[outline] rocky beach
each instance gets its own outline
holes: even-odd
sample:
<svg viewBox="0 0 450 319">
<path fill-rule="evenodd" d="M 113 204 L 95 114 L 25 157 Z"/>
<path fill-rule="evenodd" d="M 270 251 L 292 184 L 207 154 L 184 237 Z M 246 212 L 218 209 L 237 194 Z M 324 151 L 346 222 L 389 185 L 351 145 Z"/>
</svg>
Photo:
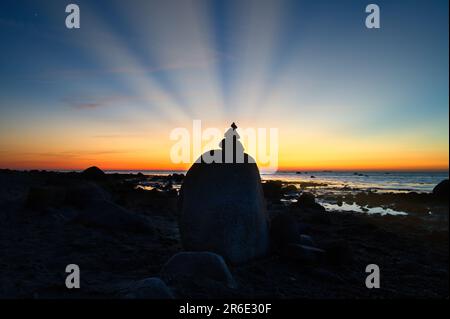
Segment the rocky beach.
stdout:
<svg viewBox="0 0 450 319">
<path fill-rule="evenodd" d="M 187 177 L 183 174 L 156 176 L 141 174 L 106 174 L 95 166 L 82 172 L 65 172 L 0 170 L 0 253 L 0 298 L 145 298 L 306 298 L 319 299 L 354 298 L 448 298 L 448 180 L 443 182 L 431 192 L 378 193 L 343 190 L 337 195 L 314 193 L 313 185 L 273 180 L 259 180 L 259 176 L 246 176 L 260 184 L 237 185 L 240 193 L 260 187 L 261 193 L 235 195 L 231 186 L 240 179 L 224 171 L 202 181 L 211 183 L 216 178 L 230 177 L 230 185 L 221 188 L 224 197 L 242 196 L 251 200 L 224 208 L 221 222 L 224 229 L 241 225 L 264 225 L 249 217 L 242 218 L 235 211 L 244 206 L 247 212 L 257 200 L 265 206 L 267 229 L 240 229 L 227 241 L 203 244 L 191 240 L 193 235 L 182 230 L 188 226 L 212 230 L 205 238 L 216 232 L 218 238 L 228 237 L 213 220 L 195 220 L 195 203 L 182 200 L 183 184 Z M 346 205 L 357 205 L 361 207 L 389 207 L 403 211 L 405 215 L 371 214 L 338 209 Z M 65 285 L 68 264 L 78 264 L 81 275 L 81 289 L 67 289 Z M 366 267 L 370 264 L 378 264 L 381 274 L 381 288 L 366 289 Z M 188 195 L 197 201 L 198 210 L 209 209 L 207 187 L 199 193 Z M 209 191 L 219 201 L 221 189 L 219 184 Z M 220 247 L 222 251 L 205 251 L 202 247 Z M 185 211 L 190 211 L 193 217 L 187 222 Z M 324 201 L 336 205 L 325 208 Z"/>
</svg>

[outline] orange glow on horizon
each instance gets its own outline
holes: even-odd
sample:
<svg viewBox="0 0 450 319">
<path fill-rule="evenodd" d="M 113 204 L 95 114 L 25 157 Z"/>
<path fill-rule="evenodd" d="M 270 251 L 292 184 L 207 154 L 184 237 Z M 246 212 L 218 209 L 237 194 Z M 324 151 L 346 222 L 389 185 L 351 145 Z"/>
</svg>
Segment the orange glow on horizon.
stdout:
<svg viewBox="0 0 450 319">
<path fill-rule="evenodd" d="M 0 161 L 0 169 L 8 169 L 29 170 L 33 169 L 44 170 L 82 170 L 91 166 L 97 166 L 106 171 L 111 171 L 115 170 L 122 171 L 187 171 L 192 164 L 174 164 L 167 161 L 163 161 L 159 162 L 140 158 L 135 159 L 123 158 L 118 157 L 114 158 L 98 157 L 96 160 L 88 159 L 56 161 L 37 159 L 31 159 L 19 161 Z M 290 161 L 283 162 L 281 159 L 277 171 L 321 171 L 325 170 L 338 171 L 449 171 L 448 159 L 442 158 L 433 161 L 423 162 L 418 161 L 402 162 L 401 160 L 388 162 L 371 162 L 373 163 L 355 161 L 349 162 L 337 161 L 333 164 L 329 162 L 311 161 L 296 165 Z M 265 166 L 258 163 L 259 168 L 263 171 Z"/>
<path fill-rule="evenodd" d="M 112 130 L 97 126 L 72 128 L 67 125 L 63 128 L 43 124 L 32 130 L 23 129 L 0 137 L 0 168 L 19 169 L 70 170 L 81 170 L 94 165 L 106 170 L 187 170 L 191 164 L 173 164 L 170 159 L 170 151 L 175 142 L 169 139 L 171 129 L 166 126 L 154 126 L 149 130 L 131 134 L 124 133 L 118 134 Z M 422 171 L 449 171 L 449 152 L 448 137 L 437 139 L 410 133 L 368 137 L 359 137 L 351 132 L 342 132 L 338 135 L 332 131 L 312 129 L 306 126 L 295 127 L 272 121 L 279 129 L 278 171 L 312 171 L 331 170 L 340 171 L 399 170 Z M 265 165 L 258 163 L 260 170 L 264 170 Z M 253 127 L 264 127 L 265 122 Z M 191 162 L 197 160 L 191 153 Z M 212 122 L 203 128 L 211 127 Z M 244 147 L 247 149 L 245 140 L 243 140 Z M 188 129 L 193 129 L 188 125 L 184 125 Z"/>
</svg>

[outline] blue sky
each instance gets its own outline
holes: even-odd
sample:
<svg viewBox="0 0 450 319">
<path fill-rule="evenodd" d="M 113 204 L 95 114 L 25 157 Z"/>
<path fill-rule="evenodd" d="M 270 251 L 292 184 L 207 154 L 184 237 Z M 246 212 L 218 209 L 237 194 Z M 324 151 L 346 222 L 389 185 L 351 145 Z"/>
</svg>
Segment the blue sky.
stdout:
<svg viewBox="0 0 450 319">
<path fill-rule="evenodd" d="M 133 135 L 150 133 L 148 126 L 166 129 L 185 124 L 194 119 L 202 119 L 216 125 L 234 120 L 247 125 L 276 126 L 298 135 L 313 128 L 320 128 L 332 136 L 362 139 L 378 144 L 398 137 L 403 146 L 412 145 L 406 152 L 437 153 L 448 152 L 448 1 L 374 1 L 381 7 L 381 30 L 366 29 L 364 24 L 367 1 L 352 0 L 330 1 L 74 1 L 81 8 L 81 30 L 65 29 L 65 7 L 69 1 L 15 1 L 3 0 L 0 4 L 0 133 L 0 148 L 10 154 L 19 154 L 18 141 L 34 136 L 41 145 L 48 135 L 76 135 L 75 130 L 82 130 L 82 138 L 103 135 Z M 20 151 L 24 153 L 28 146 L 24 144 Z"/>
</svg>

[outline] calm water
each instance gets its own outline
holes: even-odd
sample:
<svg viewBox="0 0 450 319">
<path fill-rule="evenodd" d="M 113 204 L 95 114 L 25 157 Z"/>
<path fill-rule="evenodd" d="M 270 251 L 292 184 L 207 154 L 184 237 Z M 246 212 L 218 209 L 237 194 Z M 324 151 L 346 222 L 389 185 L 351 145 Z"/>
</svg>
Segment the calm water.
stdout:
<svg viewBox="0 0 450 319">
<path fill-rule="evenodd" d="M 323 194 L 330 195 L 335 195 L 344 194 L 350 192 L 371 191 L 380 193 L 385 192 L 408 192 L 412 191 L 421 192 L 431 192 L 434 187 L 441 181 L 448 178 L 448 172 L 343 172 L 322 171 L 318 172 L 279 172 L 275 174 L 262 174 L 261 178 L 266 181 L 271 180 L 281 180 L 288 184 L 294 184 L 298 187 L 302 188 L 306 187 L 310 191 L 317 195 Z M 339 211 L 357 212 L 369 214 L 392 215 L 407 215 L 407 212 L 397 211 L 389 207 L 376 207 L 360 206 L 355 203 L 338 203 L 334 200 L 318 197 L 318 201 L 328 211 L 334 212 Z M 186 173 L 178 171 L 142 171 L 142 173 L 149 175 L 159 175 L 164 176 L 175 173 Z M 137 187 L 150 190 L 163 181 L 148 180 Z M 300 193 L 300 191 L 285 197 L 281 201 L 287 205 L 296 201 Z M 135 171 L 109 171 L 109 173 L 138 173 Z M 177 189 L 181 185 L 172 185 Z"/>
<path fill-rule="evenodd" d="M 277 179 L 294 182 L 311 182 L 328 185 L 321 187 L 336 188 L 341 188 L 345 187 L 349 188 L 382 191 L 406 191 L 429 192 L 441 181 L 448 178 L 448 172 L 310 172 L 301 174 L 289 173 L 281 173 L 263 176 L 264 179 Z"/>
<path fill-rule="evenodd" d="M 262 180 L 281 180 L 290 183 L 298 184 L 307 183 L 306 185 L 312 185 L 317 184 L 316 189 L 331 191 L 342 189 L 342 188 L 360 190 L 369 190 L 381 192 L 406 192 L 410 191 L 423 192 L 430 192 L 436 184 L 449 176 L 448 172 L 344 172 L 323 171 L 319 172 L 302 172 L 298 174 L 295 172 L 279 172 L 275 174 L 261 174 Z M 166 175 L 174 173 L 186 173 L 178 171 L 141 171 L 142 173 L 150 175 Z M 135 173 L 138 171 L 108 171 L 111 173 Z"/>
</svg>

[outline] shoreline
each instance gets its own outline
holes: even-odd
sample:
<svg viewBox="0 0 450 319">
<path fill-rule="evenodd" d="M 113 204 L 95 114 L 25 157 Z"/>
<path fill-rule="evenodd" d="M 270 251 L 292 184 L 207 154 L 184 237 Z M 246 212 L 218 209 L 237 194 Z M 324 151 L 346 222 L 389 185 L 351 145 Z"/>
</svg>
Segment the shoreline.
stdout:
<svg viewBox="0 0 450 319">
<path fill-rule="evenodd" d="M 109 174 L 93 179 L 80 173 L 18 172 L 0 170 L 0 230 L 4 238 L 1 243 L 0 283 L 0 296 L 4 298 L 125 298 L 124 291 L 129 291 L 137 281 L 159 275 L 163 266 L 174 254 L 183 250 L 178 226 L 177 189 L 174 185 L 180 184 L 184 176 L 176 175 L 155 178 L 155 182 L 163 180 L 159 189 L 147 190 L 138 189 L 137 184 L 148 180 L 148 176 L 135 174 Z M 197 278 L 194 282 L 184 281 L 168 283 L 176 298 L 275 298 L 280 299 L 303 298 L 321 299 L 340 298 L 446 298 L 448 294 L 448 201 L 436 201 L 431 194 L 357 194 L 342 198 L 333 196 L 327 200 L 352 200 L 358 203 L 382 203 L 404 205 L 413 208 L 429 203 L 440 204 L 441 212 L 431 215 L 414 210 L 405 216 L 398 216 L 324 210 L 320 203 L 323 195 L 313 196 L 309 204 L 294 202 L 283 204 L 281 200 L 285 195 L 290 196 L 293 188 L 285 183 L 263 183 L 268 215 L 271 225 L 287 217 L 288 225 L 298 224 L 300 233 L 326 253 L 323 261 L 310 263 L 298 259 L 289 252 L 272 251 L 269 255 L 242 265 L 229 267 L 238 288 L 230 288 L 204 278 Z M 65 265 L 79 263 L 82 274 L 82 290 L 70 291 L 64 287 Z M 376 290 L 369 290 L 364 285 L 366 264 L 377 263 L 382 271 L 382 287 Z M 117 213 L 125 210 L 129 218 L 116 223 Z M 102 206 L 94 204 L 102 197 Z M 33 189 L 36 196 L 30 198 Z"/>
</svg>

